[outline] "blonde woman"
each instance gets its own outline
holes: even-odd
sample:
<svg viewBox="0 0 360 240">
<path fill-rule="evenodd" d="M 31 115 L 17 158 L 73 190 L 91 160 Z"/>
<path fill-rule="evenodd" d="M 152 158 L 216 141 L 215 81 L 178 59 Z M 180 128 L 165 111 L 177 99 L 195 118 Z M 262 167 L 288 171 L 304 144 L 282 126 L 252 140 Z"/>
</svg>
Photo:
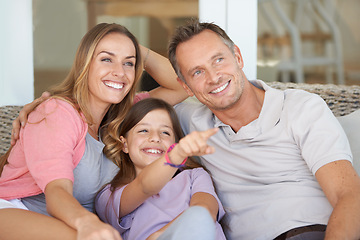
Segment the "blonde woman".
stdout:
<svg viewBox="0 0 360 240">
<path fill-rule="evenodd" d="M 99 24 L 89 31 L 83 38 L 78 48 L 72 68 L 66 79 L 51 91 L 52 97 L 39 105 L 29 116 L 28 123 L 21 131 L 19 140 L 1 160 L 0 195 L 0 239 L 121 239 L 119 233 L 109 225 L 102 223 L 94 213 L 94 198 L 99 189 L 114 176 L 118 170 L 118 163 L 105 157 L 102 150 L 110 157 L 113 151 L 112 136 L 116 136 L 115 131 L 132 105 L 138 80 L 142 72 L 142 54 L 147 62 L 146 69 L 162 87 L 150 92 L 151 97 L 165 98 L 180 92 L 184 96 L 173 72 L 156 71 L 156 64 L 168 64 L 166 59 L 138 45 L 136 38 L 124 27 L 116 24 Z M 172 104 L 183 99 L 172 99 Z"/>
</svg>

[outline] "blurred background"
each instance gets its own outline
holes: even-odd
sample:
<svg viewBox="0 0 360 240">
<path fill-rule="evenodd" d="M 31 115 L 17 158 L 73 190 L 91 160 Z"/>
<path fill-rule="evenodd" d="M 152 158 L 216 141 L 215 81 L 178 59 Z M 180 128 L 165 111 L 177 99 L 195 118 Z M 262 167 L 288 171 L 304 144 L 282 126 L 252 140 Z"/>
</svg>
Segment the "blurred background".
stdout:
<svg viewBox="0 0 360 240">
<path fill-rule="evenodd" d="M 99 23 L 104 22 L 121 24 L 127 27 L 137 38 L 139 43 L 167 57 L 167 47 L 169 38 L 176 26 L 185 23 L 189 18 L 198 17 L 198 0 L 118 0 L 33 0 L 34 49 L 34 73 L 35 97 L 41 95 L 42 92 L 55 82 L 61 81 L 67 74 L 72 64 L 75 52 L 80 40 L 87 30 Z M 145 73 L 143 77 L 143 89 L 148 89 L 153 87 L 157 84 L 148 78 L 151 77 Z"/>
<path fill-rule="evenodd" d="M 360 19 L 360 0 L 258 0 L 258 37 L 257 68 L 258 78 L 264 78 L 275 81 L 285 81 L 315 83 L 330 83 L 351 85 L 360 83 L 360 33 L 359 29 Z"/>
<path fill-rule="evenodd" d="M 257 26 L 257 49 L 251 50 L 256 52 L 256 78 L 268 81 L 345 84 L 350 85 L 360 85 L 360 0 L 257 0 L 257 14 L 255 22 Z M 50 86 L 64 79 L 72 64 L 77 47 L 82 37 L 89 28 L 100 22 L 113 22 L 125 25 L 138 39 L 140 43 L 166 56 L 168 40 L 176 26 L 183 23 L 191 17 L 198 17 L 199 11 L 199 0 L 32 0 L 34 92 L 36 98 Z M 256 0 L 231 0 L 241 2 Z M 240 27 L 237 31 L 245 31 Z M 204 5 L 208 1 L 202 1 Z"/>
</svg>

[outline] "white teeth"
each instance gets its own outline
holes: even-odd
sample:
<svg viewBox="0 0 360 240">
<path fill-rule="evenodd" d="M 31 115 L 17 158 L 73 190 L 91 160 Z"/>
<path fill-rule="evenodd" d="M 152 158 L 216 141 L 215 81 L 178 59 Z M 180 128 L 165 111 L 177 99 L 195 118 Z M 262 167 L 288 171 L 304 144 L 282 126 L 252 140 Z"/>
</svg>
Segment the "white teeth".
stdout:
<svg viewBox="0 0 360 240">
<path fill-rule="evenodd" d="M 145 150 L 146 152 L 154 154 L 158 154 L 162 153 L 162 151 L 155 149 L 149 149 Z"/>
<path fill-rule="evenodd" d="M 211 92 L 212 93 L 218 93 L 222 91 L 228 86 L 229 82 L 227 82 L 227 83 L 220 87 Z"/>
<path fill-rule="evenodd" d="M 116 89 L 122 89 L 124 85 L 123 83 L 119 83 L 109 82 L 105 82 L 105 85 Z"/>
</svg>

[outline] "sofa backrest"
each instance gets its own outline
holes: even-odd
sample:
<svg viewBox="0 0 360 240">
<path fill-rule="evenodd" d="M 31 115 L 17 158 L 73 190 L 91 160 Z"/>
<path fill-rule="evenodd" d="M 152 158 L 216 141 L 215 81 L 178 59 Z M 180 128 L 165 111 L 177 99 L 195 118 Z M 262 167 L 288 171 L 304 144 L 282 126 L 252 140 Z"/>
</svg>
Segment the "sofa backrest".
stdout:
<svg viewBox="0 0 360 240">
<path fill-rule="evenodd" d="M 360 108 L 360 85 L 347 86 L 343 85 L 325 84 L 317 84 L 295 83 L 269 82 L 266 83 L 270 86 L 281 90 L 290 89 L 302 89 L 320 95 L 325 101 L 336 117 L 347 115 L 351 113 Z"/>
</svg>

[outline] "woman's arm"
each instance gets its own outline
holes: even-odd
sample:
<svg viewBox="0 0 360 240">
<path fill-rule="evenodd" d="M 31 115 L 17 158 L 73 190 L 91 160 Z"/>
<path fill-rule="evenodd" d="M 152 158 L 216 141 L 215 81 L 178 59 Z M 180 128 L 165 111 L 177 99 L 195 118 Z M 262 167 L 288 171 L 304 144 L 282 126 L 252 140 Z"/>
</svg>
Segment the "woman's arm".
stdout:
<svg viewBox="0 0 360 240">
<path fill-rule="evenodd" d="M 39 106 L 29 117 L 29 122 L 23 130 L 20 140 L 22 144 L 27 168 L 33 179 L 33 184 L 36 184 L 45 194 L 47 211 L 52 215 L 77 231 L 78 239 L 101 239 L 100 235 L 113 236 L 109 239 L 121 239 L 116 235 L 116 231 L 107 225 L 103 225 L 97 217 L 83 208 L 80 204 L 73 196 L 73 190 L 74 168 L 83 155 L 87 130 L 86 124 L 72 105 L 64 101 L 57 99 L 50 99 Z M 13 149 L 15 157 L 19 150 Z"/>
<path fill-rule="evenodd" d="M 81 206 L 80 204 L 72 195 L 73 186 L 71 181 L 67 179 L 59 179 L 51 182 L 46 186 L 45 191 L 47 210 L 50 214 L 56 218 L 61 220 L 77 231 L 77 239 L 104 239 L 117 240 L 121 239 L 120 234 L 113 228 L 111 226 L 100 221 L 98 217 Z"/>
<path fill-rule="evenodd" d="M 168 102 L 169 104 L 174 105 L 182 101 L 188 97 L 187 93 L 185 91 L 177 79 L 177 75 L 173 69 L 169 60 L 161 55 L 141 45 L 141 50 L 142 58 L 144 62 L 144 68 L 146 72 L 150 74 L 160 86 L 157 88 L 149 92 L 151 97 L 158 98 L 162 99 Z"/>
<path fill-rule="evenodd" d="M 165 165 L 165 156 L 162 157 L 145 167 L 137 177 L 129 184 L 124 189 L 120 201 L 119 216 L 121 217 L 128 214 L 134 210 L 140 205 L 149 197 L 157 193 L 171 180 L 177 169 L 168 165 Z M 218 129 L 214 128 L 201 132 L 193 132 L 182 139 L 180 141 L 168 155 L 171 162 L 175 164 L 181 164 L 186 157 L 193 156 L 197 156 L 214 153 L 214 149 L 208 145 L 206 142 L 208 138 L 216 133 Z"/>
</svg>

